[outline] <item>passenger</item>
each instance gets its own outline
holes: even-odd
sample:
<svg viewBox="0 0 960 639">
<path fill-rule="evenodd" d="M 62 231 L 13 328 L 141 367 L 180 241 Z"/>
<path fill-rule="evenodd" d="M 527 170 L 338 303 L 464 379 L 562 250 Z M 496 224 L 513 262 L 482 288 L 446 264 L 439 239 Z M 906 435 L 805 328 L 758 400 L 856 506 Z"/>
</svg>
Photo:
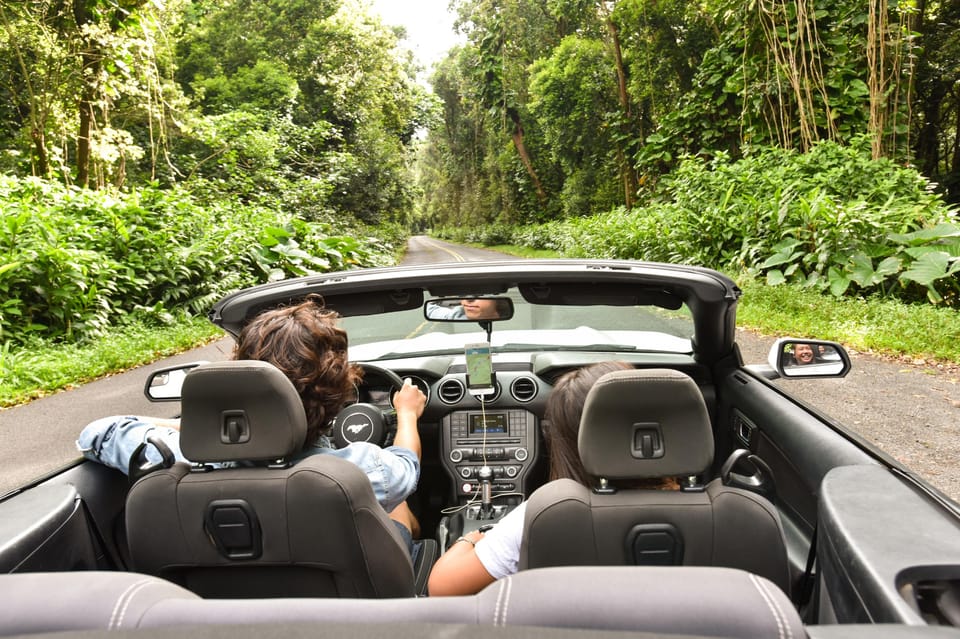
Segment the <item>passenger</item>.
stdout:
<svg viewBox="0 0 960 639">
<path fill-rule="evenodd" d="M 815 363 L 815 355 L 813 347 L 809 344 L 805 343 L 799 343 L 794 347 L 793 354 L 794 361 L 796 365 L 805 365 Z"/>
<path fill-rule="evenodd" d="M 362 369 L 347 360 L 347 333 L 336 325 L 337 313 L 325 308 L 320 296 L 312 295 L 299 304 L 260 313 L 242 328 L 234 352 L 234 360 L 261 360 L 273 364 L 292 381 L 303 402 L 307 420 L 307 437 L 298 459 L 315 454 L 331 454 L 353 462 L 368 475 L 379 503 L 400 526 L 408 544 L 419 535 L 419 523 L 404 501 L 417 487 L 420 471 L 421 445 L 417 422 L 425 407 L 426 396 L 408 380 L 394 396 L 397 424 L 394 444 L 386 449 L 363 441 L 336 450 L 327 435 L 333 419 L 343 407 L 355 401 L 356 388 L 362 377 Z M 167 445 L 178 461 L 187 461 L 179 447 L 179 420 L 137 416 L 113 416 L 96 420 L 83 429 L 76 444 L 85 457 L 127 473 L 132 453 L 151 435 Z M 148 461 L 159 462 L 160 454 L 148 446 Z"/>
<path fill-rule="evenodd" d="M 434 566 L 429 577 L 428 588 L 430 596 L 464 595 L 476 593 L 495 580 L 517 572 L 523 531 L 525 504 L 520 504 L 485 533 L 475 531 L 468 533 L 447 549 Z M 556 384 L 546 406 L 543 433 L 549 461 L 549 480 L 568 478 L 587 486 L 592 484 L 579 457 L 577 442 L 580 420 L 587 393 L 600 377 L 609 372 L 632 369 L 631 365 L 621 362 L 602 362 L 571 371 L 560 378 Z M 656 489 L 679 489 L 679 483 L 671 479 L 654 479 L 635 486 Z"/>
</svg>

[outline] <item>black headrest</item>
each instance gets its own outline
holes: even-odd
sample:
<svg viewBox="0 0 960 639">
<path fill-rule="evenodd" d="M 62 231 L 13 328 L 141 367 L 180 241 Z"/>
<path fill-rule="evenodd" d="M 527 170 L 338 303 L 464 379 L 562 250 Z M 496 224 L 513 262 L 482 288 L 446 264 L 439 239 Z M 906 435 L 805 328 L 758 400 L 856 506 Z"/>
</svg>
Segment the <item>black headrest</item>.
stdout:
<svg viewBox="0 0 960 639">
<path fill-rule="evenodd" d="M 281 371 L 269 363 L 253 360 L 239 360 L 203 364 L 192 370 L 186 377 L 183 384 L 180 446 L 184 455 L 194 462 L 250 461 L 282 459 L 302 449 L 306 435 L 307 423 L 302 401 L 292 383 Z"/>
<path fill-rule="evenodd" d="M 578 440 L 578 447 L 585 470 L 591 475 L 608 479 L 634 479 L 698 475 L 708 468 L 713 458 L 713 435 L 705 403 L 697 385 L 688 375 L 671 369 L 646 369 L 609 372 L 601 377 L 588 393 L 581 419 Z"/>
</svg>

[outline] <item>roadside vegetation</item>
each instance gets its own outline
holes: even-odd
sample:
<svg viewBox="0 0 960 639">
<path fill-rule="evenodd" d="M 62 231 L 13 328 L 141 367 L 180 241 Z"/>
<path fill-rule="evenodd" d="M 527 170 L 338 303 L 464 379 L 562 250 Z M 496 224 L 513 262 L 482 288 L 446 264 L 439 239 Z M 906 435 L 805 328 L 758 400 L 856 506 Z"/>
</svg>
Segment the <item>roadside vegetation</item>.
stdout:
<svg viewBox="0 0 960 639">
<path fill-rule="evenodd" d="M 841 0 L 764 2 L 453 0 L 463 41 L 431 71 L 431 90 L 423 86 L 401 30 L 382 24 L 360 0 L 177 0 L 161 3 L 142 0 L 28 1 L 0 5 L 0 407 L 204 342 L 217 333 L 201 317 L 223 293 L 270 279 L 394 262 L 412 231 L 485 246 L 507 245 L 527 256 L 612 257 L 698 264 L 729 272 L 747 292 L 739 312 L 741 323 L 768 333 L 834 337 L 858 349 L 956 363 L 960 301 L 960 102 L 955 98 L 960 69 L 960 4 Z"/>
</svg>

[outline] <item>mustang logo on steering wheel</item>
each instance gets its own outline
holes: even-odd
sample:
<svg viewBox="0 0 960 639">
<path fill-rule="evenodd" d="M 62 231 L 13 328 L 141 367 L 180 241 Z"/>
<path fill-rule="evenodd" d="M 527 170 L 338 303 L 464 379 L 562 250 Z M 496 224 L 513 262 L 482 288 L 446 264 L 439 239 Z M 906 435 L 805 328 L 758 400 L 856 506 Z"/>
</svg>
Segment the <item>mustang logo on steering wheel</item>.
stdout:
<svg viewBox="0 0 960 639">
<path fill-rule="evenodd" d="M 368 422 L 357 424 L 353 424 L 346 426 L 346 429 L 353 434 L 358 434 L 366 428 L 372 425 Z"/>
</svg>

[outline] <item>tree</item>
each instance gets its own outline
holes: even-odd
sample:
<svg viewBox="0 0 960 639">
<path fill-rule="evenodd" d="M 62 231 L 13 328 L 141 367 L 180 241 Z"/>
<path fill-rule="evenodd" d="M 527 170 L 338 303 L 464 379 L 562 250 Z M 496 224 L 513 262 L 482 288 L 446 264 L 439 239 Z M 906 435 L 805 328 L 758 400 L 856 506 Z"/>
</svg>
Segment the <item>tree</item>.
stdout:
<svg viewBox="0 0 960 639">
<path fill-rule="evenodd" d="M 916 34 L 917 44 L 913 105 L 914 154 L 921 171 L 942 186 L 949 201 L 960 204 L 960 87 L 960 3 L 921 0 L 911 18 L 911 31 Z"/>
<path fill-rule="evenodd" d="M 312 194 L 308 217 L 321 217 L 330 211 L 348 212 L 368 222 L 406 218 L 412 206 L 412 193 L 407 175 L 410 147 L 423 116 L 424 91 L 414 81 L 416 71 L 409 56 L 399 50 L 397 36 L 355 2 L 288 0 L 227 0 L 206 6 L 189 24 L 177 48 L 182 62 L 177 75 L 185 92 L 199 104 L 204 115 L 190 126 L 208 133 L 199 148 L 189 134 L 181 142 L 183 154 L 196 158 L 189 179 L 224 183 L 248 197 L 286 202 L 290 193 L 304 190 Z"/>
<path fill-rule="evenodd" d="M 612 159 L 620 148 L 618 141 L 620 116 L 615 69 L 604 42 L 567 35 L 549 56 L 532 64 L 530 109 L 539 122 L 552 155 L 564 172 L 563 208 L 566 214 L 581 215 L 607 210 L 622 202 L 616 196 L 619 167 Z"/>
<path fill-rule="evenodd" d="M 163 22 L 178 12 L 178 2 L 170 2 L 162 12 L 153 4 L 142 4 L 137 0 L 114 2 L 110 0 L 26 0 L 0 4 L 0 34 L 9 46 L 0 49 L 0 77 L 4 91 L 9 97 L 7 111 L 0 111 L 5 130 L 0 142 L 11 149 L 29 147 L 29 171 L 46 177 L 58 172 L 64 181 L 88 185 L 93 174 L 95 187 L 111 182 L 123 183 L 127 158 L 145 155 L 130 131 L 113 125 L 110 115 L 128 99 L 148 115 L 137 119 L 151 132 L 147 136 L 151 161 L 157 161 L 156 145 L 163 136 L 166 100 L 175 99 L 159 72 L 157 58 L 164 53 L 154 34 L 170 25 Z"/>
</svg>

